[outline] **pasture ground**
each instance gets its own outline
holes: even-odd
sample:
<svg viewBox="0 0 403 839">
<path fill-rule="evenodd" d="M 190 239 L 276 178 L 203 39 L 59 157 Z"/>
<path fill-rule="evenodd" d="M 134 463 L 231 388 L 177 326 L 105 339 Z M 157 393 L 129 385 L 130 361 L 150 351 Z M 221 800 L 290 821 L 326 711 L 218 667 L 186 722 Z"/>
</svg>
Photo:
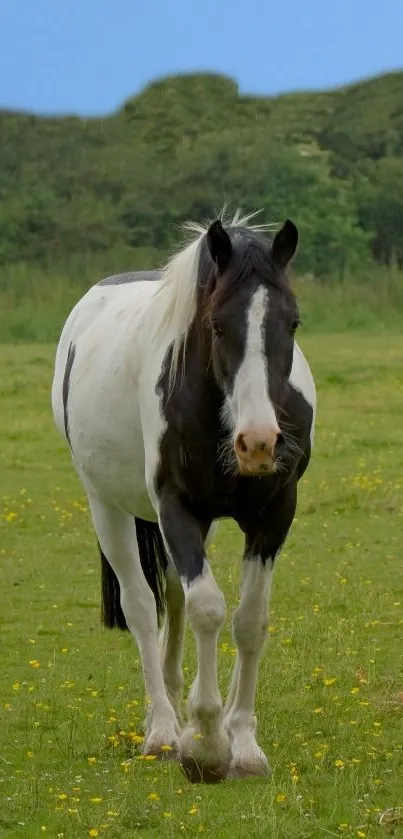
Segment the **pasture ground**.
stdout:
<svg viewBox="0 0 403 839">
<path fill-rule="evenodd" d="M 71 464 L 69 453 L 53 427 L 49 398 L 54 349 L 49 346 L 1 346 L 0 463 L 3 503 L 1 518 L 0 836 L 8 837 L 100 837 L 122 839 L 139 836 L 298 839 L 329 836 L 362 837 L 403 837 L 403 824 L 378 825 L 381 812 L 403 806 L 403 336 L 300 336 L 318 383 L 319 409 L 315 454 L 301 486 L 297 519 L 276 570 L 267 648 L 261 667 L 257 709 L 259 738 L 270 759 L 273 771 L 271 779 L 225 783 L 216 787 L 189 786 L 177 766 L 142 759 L 139 750 L 144 703 L 137 651 L 127 635 L 100 629 L 98 556 L 83 492 Z M 220 641 L 219 665 L 222 688 L 225 693 L 234 659 L 229 619 L 237 599 L 241 541 L 233 525 L 222 524 L 212 551 L 213 569 L 227 596 L 228 616 Z M 194 646 L 189 635 L 185 655 L 186 688 L 194 676 Z"/>
</svg>

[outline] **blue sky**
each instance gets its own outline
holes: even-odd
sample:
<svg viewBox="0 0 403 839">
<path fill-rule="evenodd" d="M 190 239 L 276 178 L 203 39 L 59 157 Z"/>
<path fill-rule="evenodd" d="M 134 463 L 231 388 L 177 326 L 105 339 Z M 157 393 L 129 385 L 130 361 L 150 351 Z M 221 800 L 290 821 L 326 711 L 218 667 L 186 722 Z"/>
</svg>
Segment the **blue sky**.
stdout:
<svg viewBox="0 0 403 839">
<path fill-rule="evenodd" d="M 403 67 L 403 22 L 402 0 L 278 0 L 202 0 L 198 3 L 187 0 L 1 0 L 0 6 L 0 106 L 43 113 L 108 114 L 154 79 L 172 73 L 205 70 L 225 73 L 236 78 L 243 93 L 273 94 L 298 89 L 324 89 L 389 70 Z"/>
</svg>

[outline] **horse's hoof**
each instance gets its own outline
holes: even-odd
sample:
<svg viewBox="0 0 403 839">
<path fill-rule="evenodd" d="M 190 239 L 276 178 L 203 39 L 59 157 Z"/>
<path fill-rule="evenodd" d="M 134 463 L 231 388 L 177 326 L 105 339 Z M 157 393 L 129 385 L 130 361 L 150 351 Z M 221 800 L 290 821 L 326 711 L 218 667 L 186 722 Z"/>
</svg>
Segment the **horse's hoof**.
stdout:
<svg viewBox="0 0 403 839">
<path fill-rule="evenodd" d="M 145 757 L 152 756 L 161 761 L 174 761 L 178 760 L 179 754 L 179 743 L 177 737 L 167 737 L 162 740 L 160 735 L 154 735 L 151 733 L 147 738 L 144 744 L 143 750 L 143 754 Z"/>
<path fill-rule="evenodd" d="M 271 770 L 268 762 L 265 756 L 258 758 L 260 759 L 247 761 L 247 760 L 237 762 L 233 760 L 229 769 L 228 776 L 228 780 L 250 779 L 255 777 L 266 778 L 270 776 Z"/>
<path fill-rule="evenodd" d="M 194 784 L 204 783 L 209 784 L 219 783 L 227 778 L 229 767 L 229 762 L 218 765 L 209 765 L 204 762 L 199 762 L 192 756 L 180 757 L 180 764 L 184 773 L 189 781 Z"/>
</svg>

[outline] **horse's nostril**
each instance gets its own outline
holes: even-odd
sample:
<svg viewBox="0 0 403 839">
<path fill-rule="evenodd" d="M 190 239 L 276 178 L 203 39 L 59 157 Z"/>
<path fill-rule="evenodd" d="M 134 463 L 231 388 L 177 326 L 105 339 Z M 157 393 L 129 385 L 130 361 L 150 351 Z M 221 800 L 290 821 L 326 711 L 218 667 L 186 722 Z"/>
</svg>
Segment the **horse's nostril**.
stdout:
<svg viewBox="0 0 403 839">
<path fill-rule="evenodd" d="M 237 447 L 242 453 L 246 453 L 248 449 L 247 448 L 243 434 L 239 434 L 237 440 Z"/>
<path fill-rule="evenodd" d="M 277 437 L 275 448 L 276 455 L 279 456 L 283 451 L 285 447 L 285 439 L 284 435 L 280 432 Z"/>
<path fill-rule="evenodd" d="M 267 446 L 266 442 L 261 442 L 260 447 L 260 451 L 264 452 L 267 448 Z"/>
</svg>

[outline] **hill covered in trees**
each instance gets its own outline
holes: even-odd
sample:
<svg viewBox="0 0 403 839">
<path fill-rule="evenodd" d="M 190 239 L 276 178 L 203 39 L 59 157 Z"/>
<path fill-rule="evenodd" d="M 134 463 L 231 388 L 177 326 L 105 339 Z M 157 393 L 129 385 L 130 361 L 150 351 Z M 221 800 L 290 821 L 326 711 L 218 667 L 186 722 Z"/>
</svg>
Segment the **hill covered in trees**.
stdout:
<svg viewBox="0 0 403 839">
<path fill-rule="evenodd" d="M 403 72 L 398 72 L 326 93 L 301 93 L 268 98 L 240 95 L 236 83 L 229 78 L 209 74 L 172 77 L 153 83 L 112 115 L 102 119 L 50 118 L 0 111 L 0 264 L 24 263 L 40 266 L 77 264 L 78 259 L 116 270 L 155 263 L 178 238 L 177 226 L 186 219 L 203 220 L 226 204 L 248 210 L 264 207 L 266 221 L 280 221 L 289 216 L 301 227 L 301 245 L 296 269 L 319 278 L 344 277 L 366 263 L 403 264 Z"/>
</svg>

